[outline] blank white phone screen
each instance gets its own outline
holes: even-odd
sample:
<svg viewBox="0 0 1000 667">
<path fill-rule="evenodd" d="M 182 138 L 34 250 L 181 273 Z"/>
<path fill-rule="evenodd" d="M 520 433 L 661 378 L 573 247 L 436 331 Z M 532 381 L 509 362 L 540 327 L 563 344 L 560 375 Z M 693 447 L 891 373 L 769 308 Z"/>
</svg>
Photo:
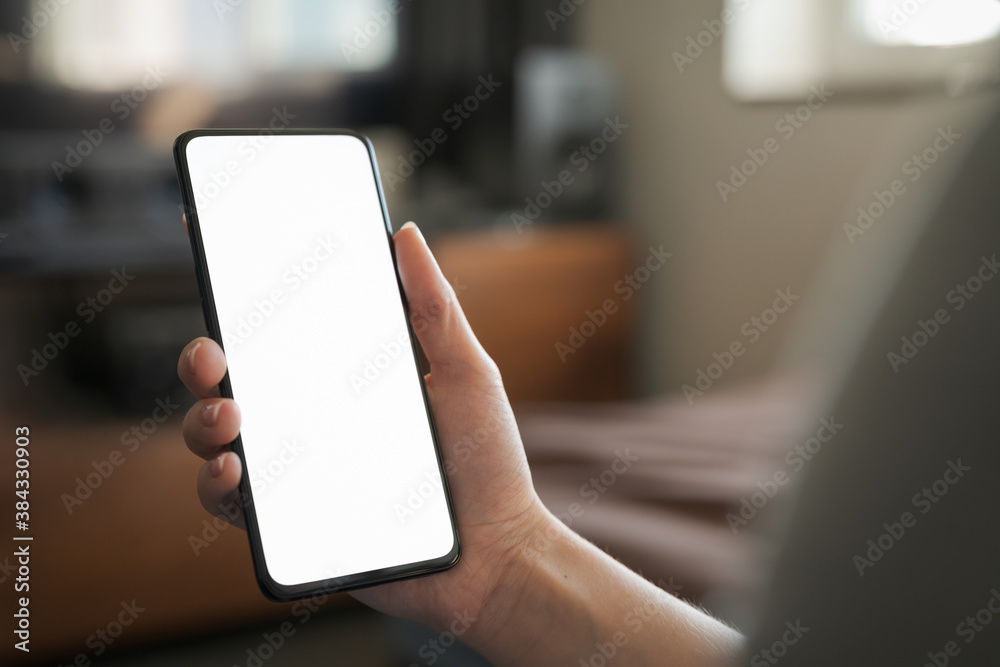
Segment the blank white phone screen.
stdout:
<svg viewBox="0 0 1000 667">
<path fill-rule="evenodd" d="M 242 413 L 242 441 L 267 571 L 276 582 L 288 586 L 442 558 L 454 548 L 454 534 L 407 327 L 371 160 L 365 143 L 351 135 L 194 136 L 185 148 L 210 282 L 227 359 L 233 395 Z"/>
</svg>

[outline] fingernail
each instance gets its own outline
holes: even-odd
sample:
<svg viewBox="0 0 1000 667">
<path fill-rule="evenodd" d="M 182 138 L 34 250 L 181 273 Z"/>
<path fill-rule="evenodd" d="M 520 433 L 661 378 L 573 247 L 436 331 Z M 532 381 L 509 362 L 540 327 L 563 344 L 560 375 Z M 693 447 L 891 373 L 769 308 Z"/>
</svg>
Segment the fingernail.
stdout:
<svg viewBox="0 0 1000 667">
<path fill-rule="evenodd" d="M 210 473 L 213 478 L 219 477 L 222 473 L 224 469 L 224 464 L 225 454 L 220 454 L 210 461 Z"/>
<path fill-rule="evenodd" d="M 418 237 L 422 239 L 424 238 L 421 231 L 417 225 L 412 221 L 407 221 L 401 228 L 401 230 L 411 228 L 417 233 Z"/>
<path fill-rule="evenodd" d="M 186 356 L 186 363 L 189 374 L 194 375 L 195 373 L 195 354 L 197 350 L 201 347 L 202 343 L 199 341 L 187 351 Z"/>
<path fill-rule="evenodd" d="M 216 401 L 206 406 L 202 411 L 202 419 L 204 426 L 211 427 L 217 423 L 219 410 L 221 406 L 221 402 Z"/>
</svg>

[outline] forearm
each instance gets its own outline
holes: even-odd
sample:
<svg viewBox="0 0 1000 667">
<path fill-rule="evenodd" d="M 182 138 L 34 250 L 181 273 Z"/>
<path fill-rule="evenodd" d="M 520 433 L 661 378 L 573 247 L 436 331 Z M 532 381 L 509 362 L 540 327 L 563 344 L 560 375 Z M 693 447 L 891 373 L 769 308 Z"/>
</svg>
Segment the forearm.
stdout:
<svg viewBox="0 0 1000 667">
<path fill-rule="evenodd" d="M 590 665 L 611 664 L 620 665 L 731 665 L 741 649 L 742 637 L 735 631 L 643 579 L 565 527 L 559 520 L 547 512 L 539 527 L 523 547 L 511 556 L 514 560 L 483 611 L 483 621 L 466 641 L 497 665 Z"/>
</svg>

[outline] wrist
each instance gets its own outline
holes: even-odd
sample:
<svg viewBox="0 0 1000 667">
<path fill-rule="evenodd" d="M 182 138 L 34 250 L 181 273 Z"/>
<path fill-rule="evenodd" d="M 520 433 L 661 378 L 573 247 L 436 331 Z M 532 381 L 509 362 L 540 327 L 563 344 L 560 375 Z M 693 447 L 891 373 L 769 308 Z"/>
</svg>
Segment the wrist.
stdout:
<svg viewBox="0 0 1000 667">
<path fill-rule="evenodd" d="M 542 507 L 519 537 L 518 544 L 496 570 L 496 584 L 485 599 L 477 626 L 464 640 L 494 664 L 520 666 L 587 663 L 603 647 L 613 646 L 617 665 L 689 664 L 694 665 L 722 664 L 739 654 L 742 639 L 736 632 L 643 579 L 580 537 Z"/>
<path fill-rule="evenodd" d="M 538 645 L 551 639 L 554 634 L 565 635 L 569 627 L 590 634 L 586 603 L 578 598 L 580 593 L 572 568 L 568 566 L 579 558 L 589 545 L 554 516 L 537 500 L 535 506 L 514 533 L 503 560 L 496 565 L 495 584 L 484 601 L 478 622 L 465 641 L 495 664 L 535 665 L 528 655 L 541 656 Z"/>
</svg>

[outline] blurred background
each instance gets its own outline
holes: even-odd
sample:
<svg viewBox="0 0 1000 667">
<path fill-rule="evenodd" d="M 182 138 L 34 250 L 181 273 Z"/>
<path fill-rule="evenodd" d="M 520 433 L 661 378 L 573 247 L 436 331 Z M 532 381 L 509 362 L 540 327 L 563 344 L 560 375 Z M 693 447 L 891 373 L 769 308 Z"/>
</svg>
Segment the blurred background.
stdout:
<svg viewBox="0 0 1000 667">
<path fill-rule="evenodd" d="M 372 137 L 394 228 L 413 218 L 423 229 L 484 344 L 504 374 L 543 499 L 558 514 L 581 497 L 580 485 L 596 475 L 608 488 L 572 526 L 649 579 L 740 623 L 740 595 L 757 582 L 764 539 L 734 527 L 732 517 L 771 459 L 818 431 L 820 396 L 837 382 L 838 358 L 859 338 L 889 271 L 899 263 L 996 100 L 1000 4 L 993 1 L 783 0 L 650 3 L 633 0 L 348 0 L 332 3 L 304 0 L 44 0 L 0 5 L 0 284 L 3 426 L 31 426 L 33 547 L 31 656 L 4 649 L 5 665 L 101 660 L 111 664 L 311 664 L 323 662 L 381 665 L 484 664 L 471 652 L 415 625 L 381 617 L 340 596 L 309 606 L 266 603 L 255 585 L 244 534 L 208 522 L 193 489 L 198 462 L 180 441 L 180 424 L 190 400 L 176 378 L 176 356 L 186 341 L 205 333 L 171 152 L 176 134 L 195 127 L 347 127 Z M 607 481 L 617 450 L 630 445 L 641 465 Z M 109 640 L 99 638 L 130 604 L 144 610 Z M 295 629 L 278 647 L 269 638 L 289 619 Z M 14 577 L 8 559 L 0 573 L 5 590 Z"/>
</svg>

